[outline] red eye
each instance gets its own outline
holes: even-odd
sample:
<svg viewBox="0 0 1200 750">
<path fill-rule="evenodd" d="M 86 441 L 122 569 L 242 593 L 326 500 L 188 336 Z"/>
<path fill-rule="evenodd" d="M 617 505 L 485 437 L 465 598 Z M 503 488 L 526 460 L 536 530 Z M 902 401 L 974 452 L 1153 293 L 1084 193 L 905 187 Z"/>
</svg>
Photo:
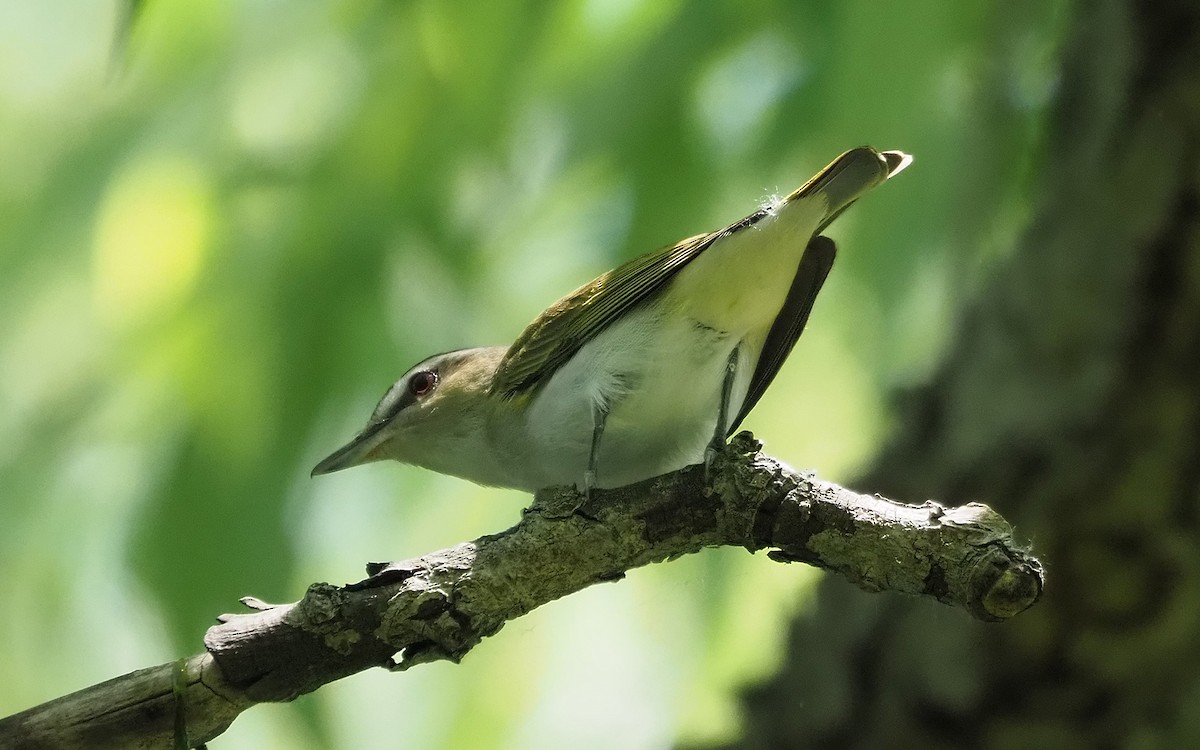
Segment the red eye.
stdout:
<svg viewBox="0 0 1200 750">
<path fill-rule="evenodd" d="M 432 391 L 437 384 L 438 380 L 436 373 L 429 371 L 420 371 L 411 376 L 408 384 L 408 388 L 411 394 L 418 397 L 426 395 Z"/>
</svg>

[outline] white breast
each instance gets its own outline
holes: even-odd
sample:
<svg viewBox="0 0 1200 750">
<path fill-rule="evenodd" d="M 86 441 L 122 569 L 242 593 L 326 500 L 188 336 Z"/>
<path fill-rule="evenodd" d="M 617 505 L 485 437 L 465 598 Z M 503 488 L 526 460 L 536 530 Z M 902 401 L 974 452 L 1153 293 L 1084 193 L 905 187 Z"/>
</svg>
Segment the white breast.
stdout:
<svg viewBox="0 0 1200 750">
<path fill-rule="evenodd" d="M 685 318 L 675 310 L 656 312 L 650 306 L 630 313 L 589 342 L 557 372 L 533 400 L 526 419 L 529 452 L 523 451 L 525 462 L 536 467 L 538 475 L 527 478 L 532 488 L 556 484 L 580 484 L 587 467 L 592 442 L 595 412 L 600 409 L 608 411 L 597 462 L 597 487 L 614 487 L 653 476 L 699 461 L 715 428 L 726 362 L 738 339 Z M 735 413 L 745 395 L 756 352 L 744 351 L 730 411 Z"/>
</svg>

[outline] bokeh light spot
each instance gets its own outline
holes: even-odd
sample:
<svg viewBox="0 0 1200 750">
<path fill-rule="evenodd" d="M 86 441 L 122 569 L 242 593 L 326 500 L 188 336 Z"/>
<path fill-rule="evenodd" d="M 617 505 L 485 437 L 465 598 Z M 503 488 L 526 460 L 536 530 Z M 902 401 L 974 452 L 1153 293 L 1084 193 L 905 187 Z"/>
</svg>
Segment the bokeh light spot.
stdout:
<svg viewBox="0 0 1200 750">
<path fill-rule="evenodd" d="M 213 217 L 213 192 L 207 177 L 193 162 L 177 157 L 158 156 L 138 161 L 118 173 L 102 201 L 94 237 L 94 294 L 100 317 L 122 328 L 170 309 L 192 290 L 201 271 L 212 231 Z"/>
<path fill-rule="evenodd" d="M 765 122 L 779 100 L 802 81 L 805 75 L 805 66 L 798 50 L 786 40 L 771 32 L 765 32 L 748 40 L 725 55 L 717 58 L 700 79 L 695 95 L 696 116 L 715 151 L 724 153 L 735 152 L 748 148 L 756 132 Z"/>
</svg>

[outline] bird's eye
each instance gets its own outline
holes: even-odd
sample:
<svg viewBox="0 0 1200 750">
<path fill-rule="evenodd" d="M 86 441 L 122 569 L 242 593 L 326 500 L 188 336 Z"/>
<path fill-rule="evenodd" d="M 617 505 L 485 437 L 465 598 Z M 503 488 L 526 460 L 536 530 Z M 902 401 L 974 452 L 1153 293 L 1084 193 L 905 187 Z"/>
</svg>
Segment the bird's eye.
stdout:
<svg viewBox="0 0 1200 750">
<path fill-rule="evenodd" d="M 411 394 L 418 397 L 427 395 L 436 387 L 438 380 L 437 374 L 432 371 L 425 370 L 416 373 L 409 378 L 408 389 Z"/>
</svg>

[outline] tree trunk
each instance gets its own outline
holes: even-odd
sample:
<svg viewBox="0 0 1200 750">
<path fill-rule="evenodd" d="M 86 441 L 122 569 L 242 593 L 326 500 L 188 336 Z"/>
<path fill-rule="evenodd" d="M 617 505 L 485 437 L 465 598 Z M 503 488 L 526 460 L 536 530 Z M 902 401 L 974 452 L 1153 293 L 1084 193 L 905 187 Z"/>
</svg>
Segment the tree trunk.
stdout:
<svg viewBox="0 0 1200 750">
<path fill-rule="evenodd" d="M 1012 257 L 1001 265 L 963 316 L 956 343 L 928 385 L 901 398 L 896 436 L 857 486 L 912 499 L 921 495 L 987 502 L 1008 516 L 1035 545 L 1047 566 L 1047 587 L 1040 605 L 1012 622 L 987 626 L 925 601 L 889 595 L 867 597 L 831 575 L 823 583 L 814 607 L 794 623 L 786 665 L 771 681 L 746 692 L 746 732 L 738 748 L 980 747 L 989 748 L 1200 747 L 1200 4 L 1193 0 L 1079 2 L 1074 27 L 1066 43 L 1056 110 L 1049 123 L 1030 223 Z"/>
</svg>

